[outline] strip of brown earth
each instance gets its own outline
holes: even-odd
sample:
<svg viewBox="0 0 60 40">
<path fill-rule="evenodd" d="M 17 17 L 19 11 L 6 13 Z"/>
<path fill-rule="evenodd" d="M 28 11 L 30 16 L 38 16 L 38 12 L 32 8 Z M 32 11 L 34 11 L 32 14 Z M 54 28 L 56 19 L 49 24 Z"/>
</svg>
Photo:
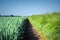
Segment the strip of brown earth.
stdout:
<svg viewBox="0 0 60 40">
<path fill-rule="evenodd" d="M 36 36 L 39 37 L 39 40 L 47 40 L 47 37 L 45 36 L 39 31 L 35 28 L 33 26 L 33 30 Z"/>
<path fill-rule="evenodd" d="M 31 25 L 32 24 L 32 28 L 35 35 L 36 36 L 40 39 L 38 40 L 48 40 L 48 39 L 45 34 L 44 36 L 43 33 L 36 28 L 35 25 L 33 25 L 30 20 Z"/>
<path fill-rule="evenodd" d="M 35 34 L 35 32 L 32 25 L 31 24 L 27 18 L 26 22 L 25 26 L 26 25 L 25 29 L 25 33 L 24 36 L 25 34 L 24 40 L 39 40 L 39 38 L 36 34 L 38 33 Z"/>
</svg>

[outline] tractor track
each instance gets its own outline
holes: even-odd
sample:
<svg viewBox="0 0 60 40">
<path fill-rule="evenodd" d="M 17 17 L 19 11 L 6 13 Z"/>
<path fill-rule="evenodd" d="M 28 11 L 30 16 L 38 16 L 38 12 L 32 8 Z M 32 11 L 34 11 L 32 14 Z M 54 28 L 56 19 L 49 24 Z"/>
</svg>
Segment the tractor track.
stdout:
<svg viewBox="0 0 60 40">
<path fill-rule="evenodd" d="M 26 25 L 25 32 L 24 31 L 25 35 L 24 33 L 25 37 L 24 35 L 24 40 L 40 40 L 39 36 L 36 31 L 35 28 L 34 30 L 31 24 L 27 18 L 26 22 L 27 21 L 25 25 Z"/>
</svg>

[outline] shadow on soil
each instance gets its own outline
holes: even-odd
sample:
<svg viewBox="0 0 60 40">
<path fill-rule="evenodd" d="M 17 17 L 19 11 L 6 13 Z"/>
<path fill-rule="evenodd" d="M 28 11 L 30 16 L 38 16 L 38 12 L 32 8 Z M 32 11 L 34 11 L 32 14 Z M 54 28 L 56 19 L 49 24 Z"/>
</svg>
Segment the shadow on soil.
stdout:
<svg viewBox="0 0 60 40">
<path fill-rule="evenodd" d="M 38 39 L 40 38 L 36 37 L 36 33 L 35 35 L 34 32 L 32 28 L 32 26 L 28 19 L 24 20 L 26 21 L 25 26 L 26 26 L 25 29 L 24 33 L 25 37 L 24 35 L 24 40 L 40 40 Z"/>
</svg>

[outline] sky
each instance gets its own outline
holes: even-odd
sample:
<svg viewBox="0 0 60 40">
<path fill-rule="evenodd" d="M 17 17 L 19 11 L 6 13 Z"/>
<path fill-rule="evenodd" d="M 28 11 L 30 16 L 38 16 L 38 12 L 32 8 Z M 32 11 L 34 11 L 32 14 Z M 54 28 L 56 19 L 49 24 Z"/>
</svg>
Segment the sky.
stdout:
<svg viewBox="0 0 60 40">
<path fill-rule="evenodd" d="M 26 16 L 34 15 L 47 13 L 47 12 L 51 13 L 49 12 L 60 12 L 60 0 L 0 0 L 0 15 L 13 15 Z"/>
</svg>

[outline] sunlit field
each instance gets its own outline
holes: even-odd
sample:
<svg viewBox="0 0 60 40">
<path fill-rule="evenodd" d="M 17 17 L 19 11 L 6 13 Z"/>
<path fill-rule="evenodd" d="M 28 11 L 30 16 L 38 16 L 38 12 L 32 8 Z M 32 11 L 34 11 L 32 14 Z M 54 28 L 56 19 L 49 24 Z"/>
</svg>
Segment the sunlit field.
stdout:
<svg viewBox="0 0 60 40">
<path fill-rule="evenodd" d="M 5 17 L 5 16 L 0 16 L 0 40 L 25 40 L 25 38 L 29 40 L 30 37 L 30 40 L 60 40 L 60 12 L 46 13 L 46 14 L 41 14 L 41 15 L 24 16 L 22 17 L 22 16 L 19 16 L 17 17 L 17 16 L 7 16 Z M 27 32 L 27 35 L 26 32 Z M 35 35 L 32 34 L 35 34 Z M 36 36 L 36 37 L 33 36 Z M 38 38 L 35 38 L 38 37 Z M 28 27 L 28 28 L 27 28 Z M 28 33 L 29 32 L 29 33 Z M 31 35 L 31 36 L 30 36 Z M 27 36 L 27 37 L 26 36 Z M 34 37 L 34 38 L 33 38 Z"/>
<path fill-rule="evenodd" d="M 57 13 L 56 12 L 49 14 L 50 13 L 39 15 L 34 15 L 29 17 L 29 19 L 34 28 L 39 32 L 37 33 L 41 36 L 42 40 L 60 40 L 60 13 L 59 12 Z"/>
</svg>

